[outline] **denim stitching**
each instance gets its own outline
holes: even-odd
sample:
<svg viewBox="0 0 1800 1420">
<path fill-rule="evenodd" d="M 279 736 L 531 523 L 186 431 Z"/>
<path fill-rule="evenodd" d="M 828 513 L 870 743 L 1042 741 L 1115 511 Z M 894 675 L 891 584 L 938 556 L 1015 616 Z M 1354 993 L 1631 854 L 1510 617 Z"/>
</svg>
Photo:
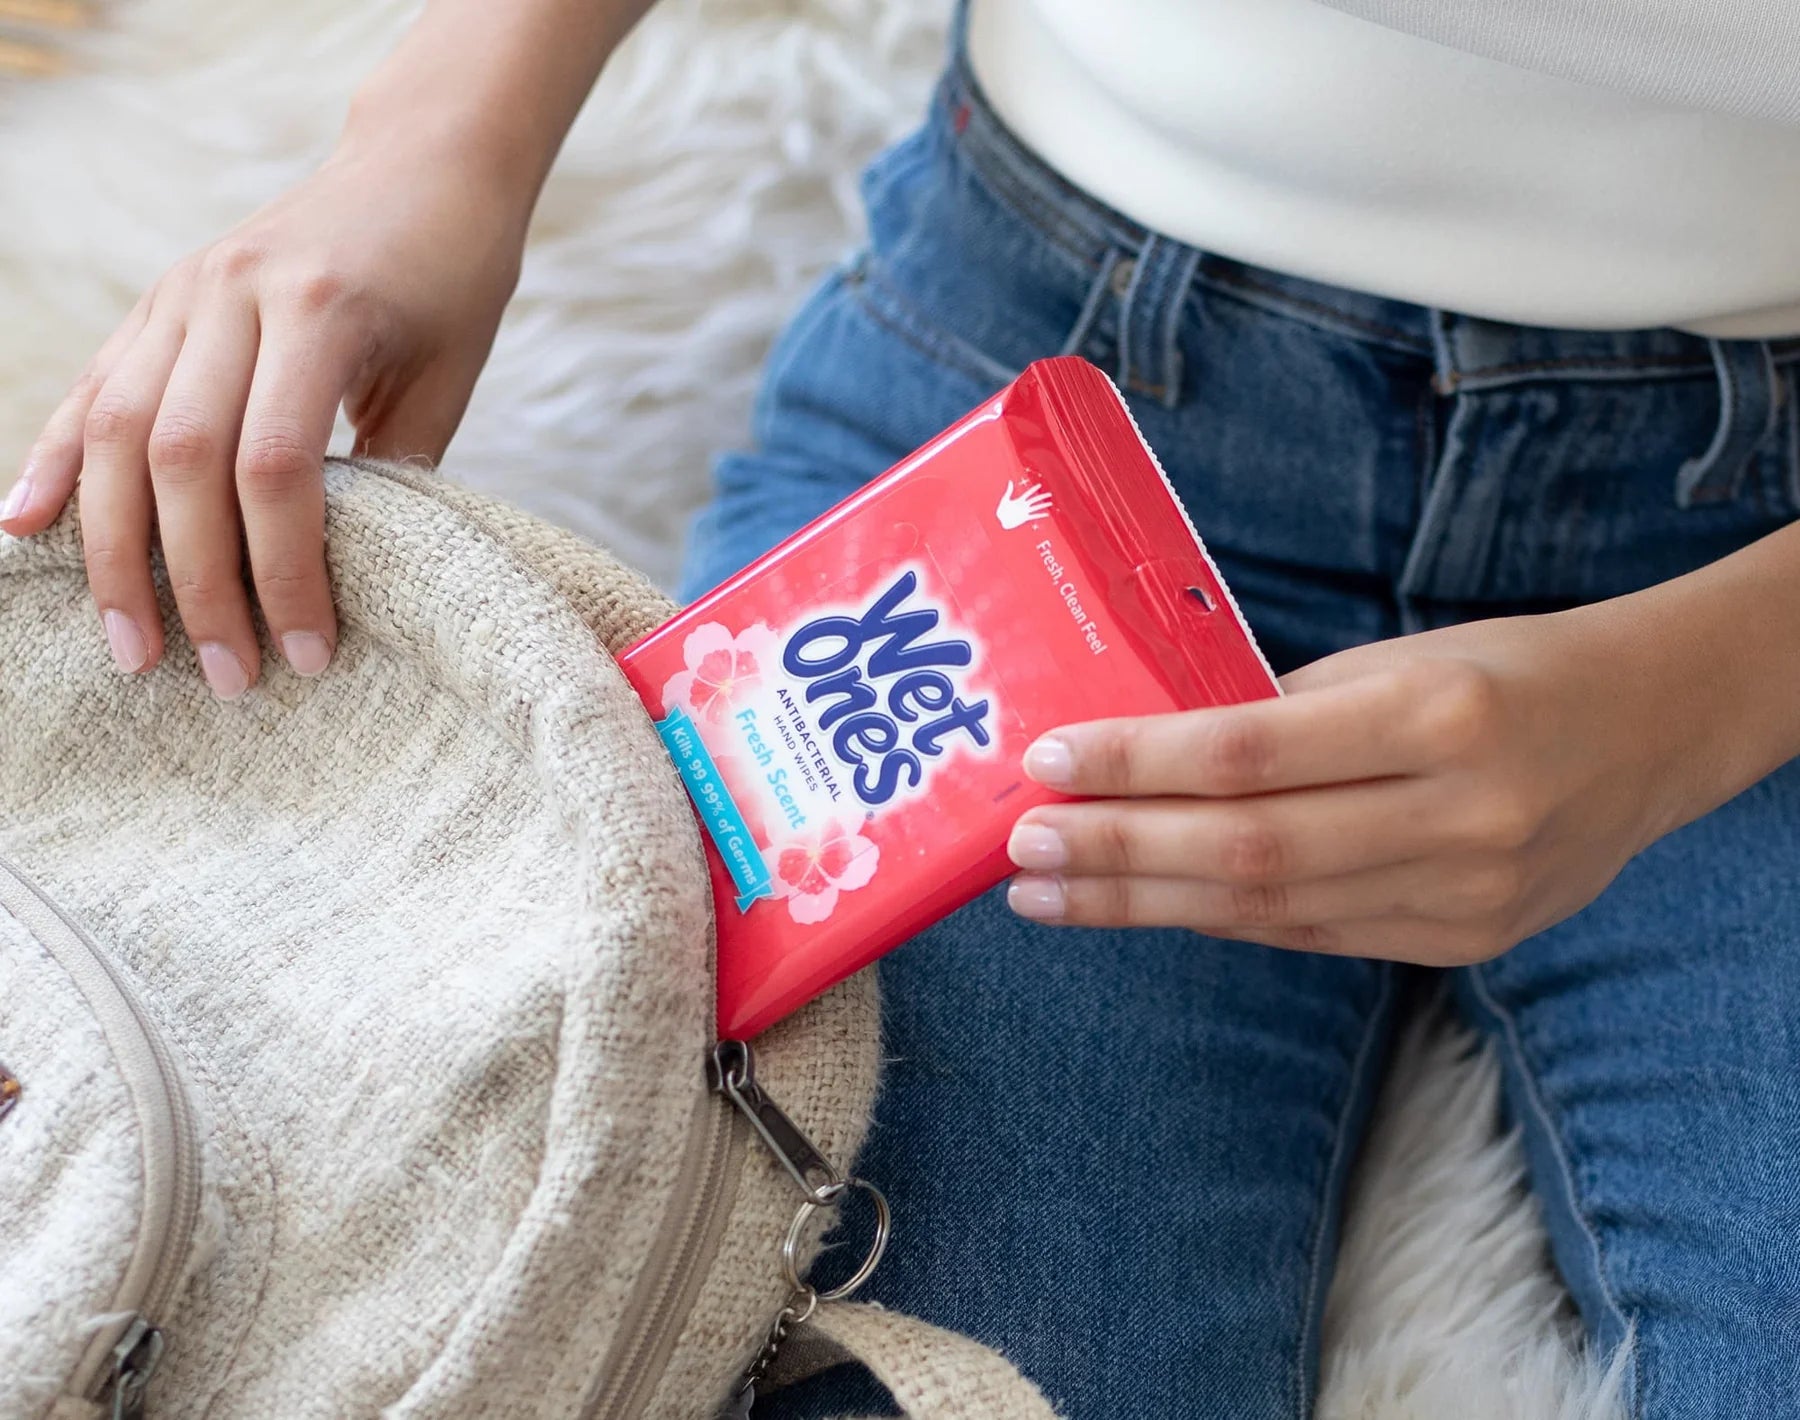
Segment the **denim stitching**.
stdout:
<svg viewBox="0 0 1800 1420">
<path fill-rule="evenodd" d="M 1072 331 L 1058 351 L 1065 356 L 1079 353 L 1091 336 L 1103 305 L 1111 293 L 1112 272 L 1123 254 L 1116 248 L 1111 248 L 1090 284 L 1089 290 Z"/>
<path fill-rule="evenodd" d="M 981 386 L 1003 386 L 1018 377 L 1020 371 L 1007 366 L 923 317 L 892 281 L 873 255 L 865 255 L 846 284 L 852 299 L 867 316 L 929 360 Z"/>
<path fill-rule="evenodd" d="M 971 118 L 960 135 L 952 124 L 947 141 L 989 193 L 1007 211 L 1051 245 L 1058 254 L 1091 271 L 1108 246 L 1138 247 L 1151 235 L 1146 229 L 1109 209 L 1038 158 L 1016 138 L 994 110 L 965 62 L 958 58 L 946 97 L 949 107 L 967 106 Z M 1019 192 L 1032 201 L 1019 201 Z"/>
<path fill-rule="evenodd" d="M 1196 318 L 1204 314 L 1197 293 L 1202 288 L 1239 301 L 1255 309 L 1294 320 L 1328 332 L 1352 338 L 1374 337 L 1375 341 L 1402 354 L 1416 356 L 1429 355 L 1429 344 L 1414 335 L 1362 318 L 1327 305 L 1294 295 L 1244 275 L 1228 275 L 1202 265 L 1189 298 Z"/>
<path fill-rule="evenodd" d="M 1367 1017 L 1352 1062 L 1350 1080 L 1338 1116 L 1333 1145 L 1321 1191 L 1321 1202 L 1309 1252 L 1308 1281 L 1295 1371 L 1297 1391 L 1295 1413 L 1297 1420 L 1310 1420 L 1312 1400 L 1309 1360 L 1316 1344 L 1320 1307 L 1319 1295 L 1324 1267 L 1324 1240 L 1332 1213 L 1334 1192 L 1341 1209 L 1342 1197 L 1337 1188 L 1347 1171 L 1350 1151 L 1346 1147 L 1349 1117 L 1361 1098 L 1375 1038 L 1386 1019 L 1394 987 L 1395 970 L 1391 964 L 1377 964 L 1381 984 Z"/>
<path fill-rule="evenodd" d="M 1187 306 L 1186 298 L 1197 276 L 1201 255 L 1195 248 L 1187 247 L 1182 249 L 1179 280 L 1172 285 L 1180 294 L 1167 302 L 1161 317 L 1163 327 L 1162 334 L 1163 383 L 1165 387 L 1165 406 L 1172 408 L 1178 407 L 1185 384 L 1185 363 L 1181 345 L 1182 322 Z"/>
<path fill-rule="evenodd" d="M 1058 210 L 1058 196 L 1038 190 L 1030 179 L 1015 170 L 1002 158 L 987 159 L 967 137 L 977 127 L 973 123 L 956 143 L 956 154 L 968 168 L 968 175 L 1002 212 L 1040 240 L 1051 255 L 1073 267 L 1081 275 L 1089 275 L 1099 264 L 1106 249 L 1116 244 L 1101 232 L 1090 232 L 1070 221 L 1063 221 L 1058 231 L 1043 214 Z M 1094 241 L 1085 251 L 1066 235 L 1073 231 Z"/>
<path fill-rule="evenodd" d="M 1711 373 L 1711 361 L 1684 361 L 1674 357 L 1660 355 L 1622 356 L 1576 356 L 1529 361 L 1475 368 L 1459 372 L 1459 382 L 1466 384 L 1537 375 L 1575 374 L 1624 379 L 1667 377 L 1699 378 Z"/>
<path fill-rule="evenodd" d="M 1790 503 L 1790 508 L 1796 517 L 1800 517 L 1800 388 L 1796 388 L 1796 378 L 1791 372 L 1788 377 L 1789 383 L 1786 391 L 1787 453 L 1786 490 Z"/>
<path fill-rule="evenodd" d="M 1684 462 L 1677 475 L 1676 504 L 1684 509 L 1729 500 L 1736 495 L 1735 479 L 1720 486 L 1724 480 L 1726 455 L 1738 438 L 1745 404 L 1743 388 L 1734 365 L 1720 341 L 1712 340 L 1709 347 L 1719 389 L 1719 419 L 1714 435 L 1700 455 Z"/>
<path fill-rule="evenodd" d="M 1199 255 L 1194 249 L 1158 236 L 1150 236 L 1137 256 L 1120 309 L 1119 369 L 1117 382 L 1122 389 L 1155 399 L 1166 408 L 1177 408 L 1179 391 L 1179 353 L 1172 338 L 1161 350 L 1157 346 L 1166 329 L 1177 329 Z M 1176 359 L 1158 361 L 1173 351 Z"/>
<path fill-rule="evenodd" d="M 1537 1073 L 1523 1046 L 1516 1019 L 1498 1001 L 1489 988 L 1480 965 L 1466 968 L 1473 992 L 1500 1026 L 1503 1046 L 1511 1054 L 1523 1083 L 1527 1106 L 1541 1124 L 1552 1155 L 1556 1160 L 1570 1211 L 1588 1241 L 1593 1256 L 1595 1277 L 1602 1297 L 1625 1338 L 1621 1344 L 1631 1344 L 1635 1329 L 1620 1308 L 1607 1276 L 1605 1246 L 1596 1229 L 1590 1223 L 1580 1201 L 1571 1161 L 1541 1093 Z M 1635 1417 L 1640 1415 L 1643 1384 L 1641 1349 L 1632 1346 L 1630 1412 Z"/>
</svg>

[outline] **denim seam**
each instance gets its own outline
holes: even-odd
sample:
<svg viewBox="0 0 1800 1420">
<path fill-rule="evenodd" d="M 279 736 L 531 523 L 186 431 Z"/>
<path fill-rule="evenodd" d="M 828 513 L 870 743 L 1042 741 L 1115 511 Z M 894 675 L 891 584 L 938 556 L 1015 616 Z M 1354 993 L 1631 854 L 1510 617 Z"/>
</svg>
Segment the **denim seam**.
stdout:
<svg viewBox="0 0 1800 1420">
<path fill-rule="evenodd" d="M 1457 388 L 1460 377 L 1457 370 L 1457 362 L 1449 327 L 1450 314 L 1440 309 L 1430 311 L 1429 324 L 1433 365 L 1433 390 L 1440 395 L 1453 394 Z"/>
<path fill-rule="evenodd" d="M 1350 1078 L 1338 1114 L 1331 1153 L 1322 1184 L 1319 1210 L 1309 1251 L 1307 1288 L 1295 1370 L 1297 1390 L 1295 1412 L 1297 1420 L 1310 1420 L 1313 1384 L 1311 1366 L 1320 1320 L 1320 1289 L 1325 1265 L 1324 1244 L 1333 1212 L 1333 1198 L 1342 1207 L 1342 1186 L 1353 1151 L 1346 1147 L 1348 1122 L 1362 1096 L 1376 1038 L 1384 1023 L 1394 988 L 1395 970 L 1391 964 L 1379 964 L 1381 985 L 1367 1015 L 1352 1062 Z"/>
<path fill-rule="evenodd" d="M 946 99 L 953 119 L 947 139 L 953 149 L 992 198 L 1018 220 L 1044 239 L 1062 257 L 1090 272 L 1110 245 L 1136 250 L 1151 235 L 1145 228 L 1108 208 L 1035 155 L 1009 129 L 988 100 L 965 59 L 957 63 Z M 962 110 L 969 116 L 958 132 Z"/>
<path fill-rule="evenodd" d="M 1101 309 L 1110 295 L 1113 270 L 1125 254 L 1118 248 L 1110 248 L 1099 269 L 1092 280 L 1073 329 L 1058 352 L 1062 355 L 1077 355 L 1093 334 Z"/>
<path fill-rule="evenodd" d="M 1153 398 L 1170 410 L 1178 406 L 1182 383 L 1179 341 L 1181 321 L 1200 255 L 1196 249 L 1155 235 L 1146 242 L 1132 267 L 1132 278 L 1123 297 L 1120 314 L 1119 369 L 1117 382 L 1123 390 Z"/>
<path fill-rule="evenodd" d="M 1005 158 L 981 151 L 965 134 L 955 141 L 955 150 L 968 169 L 970 177 L 1001 210 L 1039 239 L 1050 253 L 1085 277 L 1101 265 L 1106 250 L 1123 244 L 1114 236 L 1099 230 L 1091 230 L 1071 219 L 1053 223 L 1043 214 L 1056 208 L 1058 200 L 1055 192 L 1046 192 Z M 1093 240 L 1085 250 L 1069 234 L 1075 233 Z"/>
<path fill-rule="evenodd" d="M 1786 492 L 1790 501 L 1790 508 L 1796 517 L 1800 517 L 1800 391 L 1789 385 L 1786 401 L 1787 444 Z"/>
<path fill-rule="evenodd" d="M 1330 306 L 1288 293 L 1248 277 L 1222 274 L 1203 263 L 1188 297 L 1195 316 L 1203 315 L 1198 294 L 1202 289 L 1237 300 L 1250 307 L 1352 339 L 1363 339 L 1408 356 L 1430 356 L 1429 343 L 1405 332 L 1346 313 Z"/>
<path fill-rule="evenodd" d="M 1005 365 L 925 318 L 886 276 L 886 272 L 873 252 L 865 252 L 846 282 L 848 293 L 861 311 L 929 360 L 980 385 L 1006 385 L 1021 372 Z"/>
<path fill-rule="evenodd" d="M 1631 1345 L 1634 1330 L 1617 1301 L 1607 1276 L 1605 1244 L 1583 1209 L 1569 1154 L 1544 1098 L 1539 1081 L 1539 1074 L 1523 1045 L 1516 1018 L 1493 996 L 1479 964 L 1466 968 L 1475 995 L 1500 1026 L 1502 1047 L 1512 1055 L 1522 1082 L 1526 1106 L 1538 1120 L 1557 1165 L 1570 1213 L 1587 1239 L 1594 1261 L 1595 1277 L 1601 1295 L 1625 1338 L 1620 1344 Z M 1633 1346 L 1630 1414 L 1640 1416 L 1643 1385 L 1641 1348 Z"/>
<path fill-rule="evenodd" d="M 1181 347 L 1182 319 L 1187 309 L 1186 298 L 1195 281 L 1202 258 L 1199 250 L 1189 247 L 1184 250 L 1180 269 L 1181 274 L 1176 286 L 1180 293 L 1176 299 L 1170 301 L 1162 315 L 1162 353 L 1166 396 L 1164 402 L 1170 409 L 1178 406 L 1185 380 L 1184 358 Z"/>
<path fill-rule="evenodd" d="M 1466 388 L 1509 382 L 1526 382 L 1534 377 L 1607 378 L 1622 380 L 1645 380 L 1661 378 L 1705 379 L 1713 373 L 1712 363 L 1684 361 L 1665 356 L 1622 356 L 1613 357 L 1581 356 L 1518 362 L 1456 370 L 1453 374 L 1459 386 Z"/>
</svg>

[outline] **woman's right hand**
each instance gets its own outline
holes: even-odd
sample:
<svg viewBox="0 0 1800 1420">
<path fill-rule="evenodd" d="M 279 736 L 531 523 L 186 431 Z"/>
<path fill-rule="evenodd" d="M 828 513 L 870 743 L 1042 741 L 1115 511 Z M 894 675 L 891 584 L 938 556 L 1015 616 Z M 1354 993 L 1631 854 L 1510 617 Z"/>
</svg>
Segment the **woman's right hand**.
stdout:
<svg viewBox="0 0 1800 1420">
<path fill-rule="evenodd" d="M 319 674 L 336 650 L 337 629 L 325 567 L 322 462 L 340 404 L 356 427 L 358 451 L 379 457 L 441 456 L 461 417 L 517 278 L 531 194 L 505 194 L 506 179 L 460 150 L 394 141 L 363 148 L 347 143 L 315 175 L 165 274 L 106 343 L 46 426 L 0 512 L 0 526 L 17 537 L 39 533 L 56 518 L 79 482 L 87 575 L 113 658 L 128 673 L 156 666 L 165 645 L 149 557 L 155 522 L 181 620 L 215 694 L 232 700 L 256 681 L 260 662 L 243 560 L 275 643 L 295 672 Z"/>
</svg>

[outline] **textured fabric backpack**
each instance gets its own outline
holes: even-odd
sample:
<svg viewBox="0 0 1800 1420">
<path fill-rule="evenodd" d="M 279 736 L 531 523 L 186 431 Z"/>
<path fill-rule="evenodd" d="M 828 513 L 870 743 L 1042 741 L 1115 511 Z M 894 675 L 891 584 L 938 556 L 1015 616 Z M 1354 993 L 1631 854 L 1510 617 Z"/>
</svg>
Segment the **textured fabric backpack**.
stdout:
<svg viewBox="0 0 1800 1420">
<path fill-rule="evenodd" d="M 308 682 L 271 663 L 259 688 L 234 705 L 211 699 L 175 626 L 163 666 L 138 681 L 114 673 L 94 628 L 73 518 L 33 541 L 0 544 L 0 1420 L 128 1415 L 294 1420 L 310 1417 L 708 1417 L 744 1412 L 774 1323 L 790 1371 L 860 1354 L 914 1415 L 1049 1417 L 1050 1409 L 997 1355 L 905 1318 L 793 1289 L 842 1190 L 826 1163 L 854 1156 L 876 1077 L 876 1007 L 866 973 L 764 1036 L 751 1057 L 710 1040 L 710 901 L 695 825 L 651 724 L 608 656 L 672 608 L 640 579 L 576 539 L 407 469 L 330 468 L 330 552 L 343 636 L 332 670 Z"/>
</svg>

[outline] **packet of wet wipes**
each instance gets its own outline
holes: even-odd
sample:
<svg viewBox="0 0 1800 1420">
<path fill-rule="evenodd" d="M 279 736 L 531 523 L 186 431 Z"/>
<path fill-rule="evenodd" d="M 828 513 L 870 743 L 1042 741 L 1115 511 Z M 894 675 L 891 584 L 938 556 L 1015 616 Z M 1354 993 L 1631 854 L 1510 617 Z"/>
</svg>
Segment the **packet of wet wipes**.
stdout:
<svg viewBox="0 0 1800 1420">
<path fill-rule="evenodd" d="M 717 908 L 718 1028 L 723 1038 L 748 1038 L 1004 878 L 1010 827 L 1025 809 L 1060 797 L 1022 775 L 1022 753 L 1039 734 L 1072 722 L 1238 702 L 1278 694 L 1274 678 L 1206 551 L 1110 380 L 1088 362 L 1070 356 L 1040 362 L 944 433 L 625 651 L 619 663 L 655 718 L 704 828 Z"/>
</svg>

